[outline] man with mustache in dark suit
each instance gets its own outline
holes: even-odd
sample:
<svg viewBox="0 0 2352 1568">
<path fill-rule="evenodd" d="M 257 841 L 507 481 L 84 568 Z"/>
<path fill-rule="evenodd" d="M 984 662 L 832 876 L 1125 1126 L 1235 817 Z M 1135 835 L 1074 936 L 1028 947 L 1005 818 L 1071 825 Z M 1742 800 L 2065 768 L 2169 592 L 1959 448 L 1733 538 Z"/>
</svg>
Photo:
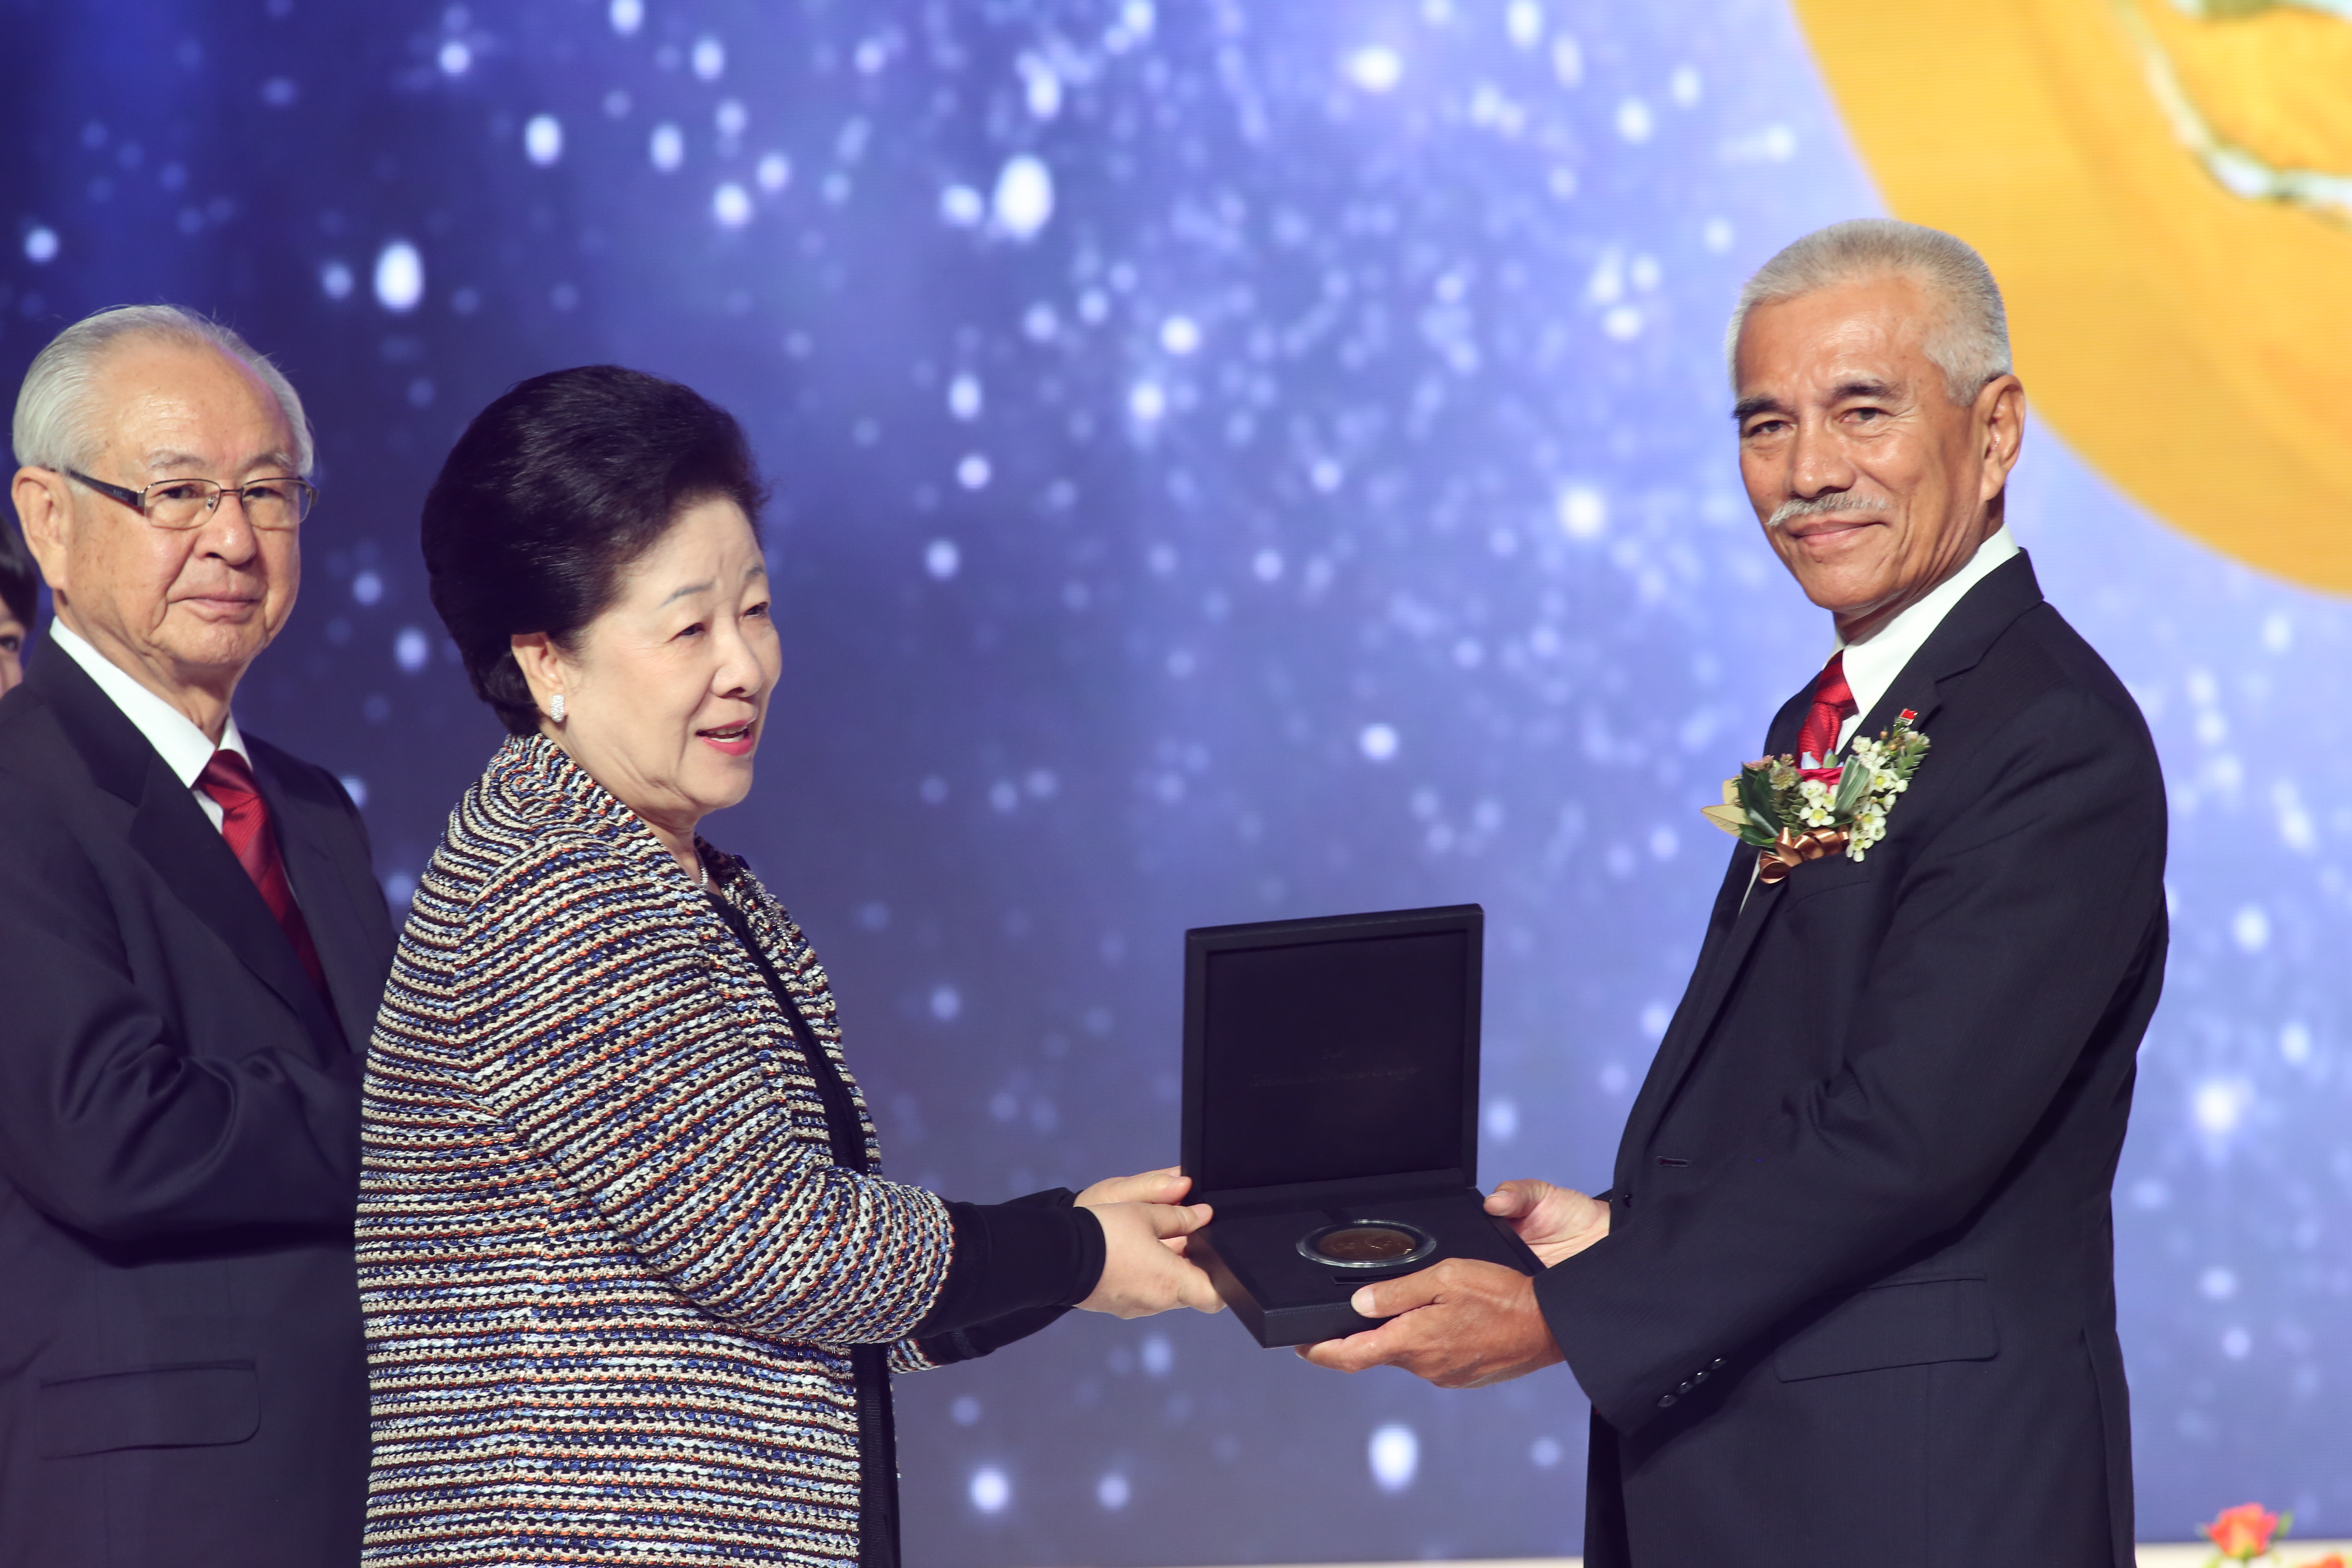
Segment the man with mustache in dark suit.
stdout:
<svg viewBox="0 0 2352 1568">
<path fill-rule="evenodd" d="M 1394 1363 L 1447 1387 L 1491 1384 L 1564 1360 L 1592 1403 L 1585 1552 L 1589 1568 L 1772 1568 L 1824 1563 L 2130 1564 L 2134 1525 L 2126 1384 L 2115 1323 L 2110 1191 L 2129 1110 L 2137 1047 L 2158 997 L 2166 947 L 2164 787 L 2148 732 L 2124 686 L 2046 602 L 2002 518 L 2025 413 L 1997 287 L 1976 253 L 1947 234 L 1868 219 L 1811 234 L 1766 264 L 1745 288 L 1728 335 L 1743 479 L 1771 548 L 1836 627 L 1832 658 L 1770 723 L 1764 751 L 1797 764 L 1854 763 L 1880 733 L 1927 738 L 1906 789 L 1872 789 L 1883 810 L 1825 845 L 1806 826 L 1733 854 L 1693 977 L 1626 1123 L 1610 1190 L 1593 1198 L 1539 1182 L 1507 1183 L 1490 1198 L 1549 1267 L 1537 1278 L 1461 1260 L 1360 1291 L 1357 1309 L 1383 1326 L 1303 1353 L 1343 1371 Z"/>
</svg>

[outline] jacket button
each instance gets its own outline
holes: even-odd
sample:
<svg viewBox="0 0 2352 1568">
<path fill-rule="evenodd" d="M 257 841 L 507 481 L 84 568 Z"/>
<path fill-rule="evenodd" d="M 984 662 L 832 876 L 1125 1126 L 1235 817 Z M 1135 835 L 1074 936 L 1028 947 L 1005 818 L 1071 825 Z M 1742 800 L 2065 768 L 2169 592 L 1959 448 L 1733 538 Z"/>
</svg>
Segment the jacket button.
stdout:
<svg viewBox="0 0 2352 1568">
<path fill-rule="evenodd" d="M 1687 1394 L 1693 1387 L 1693 1383 L 1687 1380 L 1680 1384 L 1676 1391 L 1677 1394 Z"/>
<path fill-rule="evenodd" d="M 1719 1369 L 1725 1365 L 1725 1359 L 1717 1356 L 1709 1364 L 1711 1370 Z"/>
<path fill-rule="evenodd" d="M 1656 1406 L 1661 1409 L 1670 1408 L 1676 1403 L 1676 1395 L 1673 1394 L 1661 1394 Z"/>
<path fill-rule="evenodd" d="M 1693 1383 L 1703 1383 L 1709 1375 L 1709 1370 L 1703 1369 L 1695 1373 L 1692 1379 Z"/>
</svg>

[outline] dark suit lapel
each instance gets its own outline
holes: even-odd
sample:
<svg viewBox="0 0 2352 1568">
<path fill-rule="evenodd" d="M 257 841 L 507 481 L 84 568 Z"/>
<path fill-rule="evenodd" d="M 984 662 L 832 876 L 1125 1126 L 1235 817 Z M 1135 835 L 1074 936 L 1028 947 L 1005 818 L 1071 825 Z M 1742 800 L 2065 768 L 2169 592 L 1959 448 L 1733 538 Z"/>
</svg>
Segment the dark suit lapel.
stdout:
<svg viewBox="0 0 2352 1568">
<path fill-rule="evenodd" d="M 363 1051 L 372 1032 L 384 977 L 380 964 L 371 956 L 376 945 L 361 910 L 353 905 L 353 889 L 333 854 L 334 834 L 343 816 L 342 801 L 324 802 L 313 798 L 307 788 L 292 787 L 270 763 L 269 749 L 248 740 L 257 780 L 276 826 L 287 873 L 326 976 L 342 1040 L 353 1051 Z"/>
<path fill-rule="evenodd" d="M 1931 736 L 1934 713 L 1946 699 L 1941 685 L 1974 668 L 2002 633 L 2021 616 L 2043 602 L 2028 554 L 2022 551 L 1979 582 L 1954 607 L 1899 673 L 1864 719 L 1857 733 L 1875 735 L 1891 725 L 1897 715 L 1907 710 L 1916 713 L 1916 727 Z"/>
<path fill-rule="evenodd" d="M 1758 851 L 1743 843 L 1735 848 L 1710 919 L 1709 929 L 1685 993 L 1664 1037 L 1629 1117 L 1622 1151 L 1639 1152 L 1696 1057 L 1699 1045 L 1780 890 L 1754 881 Z M 1790 747 L 1811 701 L 1811 681 L 1777 712 L 1768 732 L 1764 755 L 1776 755 Z"/>
<path fill-rule="evenodd" d="M 99 784 L 134 806 L 129 840 L 185 908 L 225 942 L 235 956 L 289 1006 L 320 1042 L 340 1041 L 341 1034 L 261 896 L 194 798 L 136 728 L 69 656 L 45 644 L 26 683 L 37 686 Z"/>
<path fill-rule="evenodd" d="M 1621 1151 L 1620 1180 L 1626 1178 L 1622 1159 L 1642 1150 L 1700 1054 L 1755 942 L 1780 900 L 1782 884 L 1767 887 L 1759 882 L 1748 891 L 1727 924 L 1711 929 L 1683 1003 L 1676 1012 L 1629 1118 Z M 1876 734 L 1906 709 L 1916 713 L 1917 727 L 1932 735 L 1932 716 L 1944 700 L 1943 684 L 1972 669 L 2002 632 L 2042 599 L 2028 557 L 2022 551 L 1970 589 L 1900 671 L 1855 733 Z M 1783 753 L 1792 743 L 1811 688 L 1782 707 L 1768 734 L 1767 755 Z M 1718 917 L 1736 883 L 1745 889 L 1754 853 L 1744 848 L 1736 858 L 1717 906 Z"/>
<path fill-rule="evenodd" d="M 1708 934 L 1693 975 L 1708 967 L 1708 954 L 1719 949 L 1751 900 L 1748 897 L 1753 881 L 1757 852 L 1744 844 L 1738 844 L 1711 913 Z M 1810 708 L 1812 689 L 1811 683 L 1783 704 L 1769 726 L 1763 755 L 1778 755 L 1792 747 L 1803 718 Z"/>
</svg>

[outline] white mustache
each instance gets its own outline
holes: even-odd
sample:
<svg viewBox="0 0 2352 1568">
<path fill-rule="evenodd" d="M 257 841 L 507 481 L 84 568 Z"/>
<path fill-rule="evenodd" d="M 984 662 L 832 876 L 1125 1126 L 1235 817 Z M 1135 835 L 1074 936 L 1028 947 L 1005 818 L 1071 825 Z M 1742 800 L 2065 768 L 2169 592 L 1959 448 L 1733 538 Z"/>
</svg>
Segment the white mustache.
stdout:
<svg viewBox="0 0 2352 1568">
<path fill-rule="evenodd" d="M 1768 521 L 1767 529 L 1777 529 L 1799 517 L 1829 514 L 1884 513 L 1892 510 L 1893 502 L 1887 498 L 1847 492 L 1835 492 L 1809 500 L 1791 499 L 1777 508 Z"/>
</svg>

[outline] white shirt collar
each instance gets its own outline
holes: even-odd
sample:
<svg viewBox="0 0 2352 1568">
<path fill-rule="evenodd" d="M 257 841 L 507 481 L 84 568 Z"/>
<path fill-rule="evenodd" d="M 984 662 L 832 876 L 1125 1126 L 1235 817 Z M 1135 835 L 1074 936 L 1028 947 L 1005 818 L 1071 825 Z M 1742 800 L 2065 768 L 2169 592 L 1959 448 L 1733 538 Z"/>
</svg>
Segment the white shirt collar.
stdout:
<svg viewBox="0 0 2352 1568">
<path fill-rule="evenodd" d="M 1911 658 L 1915 656 L 1951 609 L 1980 581 L 2021 551 L 2005 523 L 1981 543 L 1969 561 L 1955 574 L 1885 625 L 1866 641 L 1849 646 L 1841 637 L 1835 649 L 1843 655 L 1843 672 L 1857 710 L 1843 725 L 1836 743 L 1842 749 Z"/>
<path fill-rule="evenodd" d="M 58 649 L 71 657 L 151 744 L 174 775 L 186 786 L 193 789 L 216 748 L 195 723 L 111 662 L 59 618 L 53 616 L 47 632 Z M 250 761 L 233 714 L 226 720 L 219 749 L 235 752 Z"/>
</svg>

